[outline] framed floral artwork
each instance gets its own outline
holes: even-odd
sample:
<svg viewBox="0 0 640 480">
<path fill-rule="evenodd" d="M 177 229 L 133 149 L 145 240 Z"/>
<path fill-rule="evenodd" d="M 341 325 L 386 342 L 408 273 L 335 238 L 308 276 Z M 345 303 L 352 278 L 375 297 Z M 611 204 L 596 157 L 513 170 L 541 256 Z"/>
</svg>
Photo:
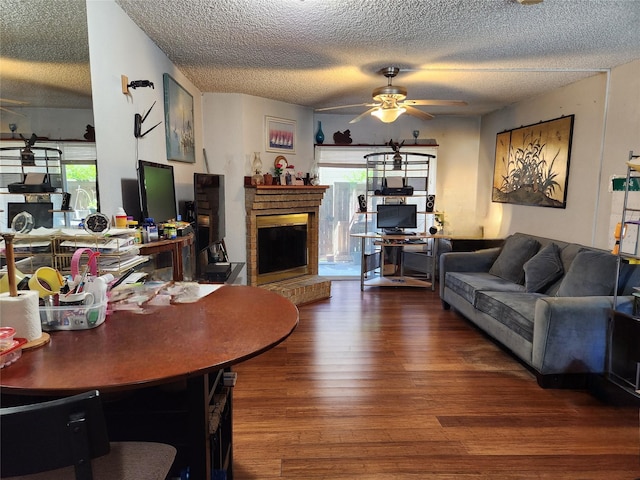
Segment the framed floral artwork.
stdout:
<svg viewBox="0 0 640 480">
<path fill-rule="evenodd" d="M 164 90 L 166 147 L 168 160 L 191 163 L 195 163 L 194 111 L 194 104 L 192 95 L 168 74 L 166 72 L 163 76 Z"/>
<path fill-rule="evenodd" d="M 492 196 L 492 202 L 556 208 L 566 208 L 567 193 L 574 114 L 555 119 L 497 133 Z"/>
<path fill-rule="evenodd" d="M 295 154 L 296 138 L 296 121 L 269 116 L 265 116 L 265 150 L 268 152 Z"/>
</svg>

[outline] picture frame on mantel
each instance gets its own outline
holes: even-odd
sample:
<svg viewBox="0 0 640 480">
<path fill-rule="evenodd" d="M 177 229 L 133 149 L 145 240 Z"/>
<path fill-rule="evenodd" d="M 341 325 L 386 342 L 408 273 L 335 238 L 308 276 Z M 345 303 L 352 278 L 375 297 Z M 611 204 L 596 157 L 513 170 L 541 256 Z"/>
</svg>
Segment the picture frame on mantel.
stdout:
<svg viewBox="0 0 640 480">
<path fill-rule="evenodd" d="M 574 114 L 505 131 L 497 134 L 492 195 L 492 202 L 554 208 L 566 208 L 569 169 L 574 119 Z"/>
<path fill-rule="evenodd" d="M 194 107 L 193 96 L 174 79 L 167 72 L 163 76 L 164 92 L 165 114 L 165 128 L 167 159 L 171 161 L 176 161 L 190 163 L 195 163 Z"/>
<path fill-rule="evenodd" d="M 295 154 L 296 140 L 296 121 L 269 116 L 265 116 L 265 151 L 269 152 Z"/>
</svg>

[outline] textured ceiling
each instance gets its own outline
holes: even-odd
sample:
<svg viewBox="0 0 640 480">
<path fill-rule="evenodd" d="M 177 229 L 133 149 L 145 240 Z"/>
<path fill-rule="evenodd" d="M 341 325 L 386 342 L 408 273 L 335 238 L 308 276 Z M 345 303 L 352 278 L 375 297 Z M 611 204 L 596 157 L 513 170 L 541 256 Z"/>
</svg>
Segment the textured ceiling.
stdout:
<svg viewBox="0 0 640 480">
<path fill-rule="evenodd" d="M 640 58 L 640 2 L 629 0 L 547 0 L 535 6 L 523 6 L 515 0 L 425 0 L 403 1 L 375 0 L 186 0 L 115 0 L 202 92 L 239 92 L 317 108 L 370 102 L 373 88 L 386 84 L 386 79 L 375 72 L 384 66 L 401 66 L 412 70 L 397 76 L 393 83 L 407 87 L 410 99 L 450 99 L 468 101 L 469 107 L 421 107 L 434 113 L 469 114 L 483 113 L 594 74 L 598 70 Z"/>
<path fill-rule="evenodd" d="M 361 0 L 115 0 L 133 20 L 201 91 L 243 93 L 316 108 L 370 102 L 372 89 L 386 84 L 386 79 L 375 72 L 385 66 L 400 66 L 403 70 L 393 82 L 408 88 L 408 99 L 446 99 L 467 101 L 468 107 L 419 107 L 434 114 L 478 115 L 595 74 L 599 71 L 640 58 L 640 0 L 546 0 L 539 5 L 523 6 L 515 0 L 417 0 L 411 1 Z M 86 95 L 89 79 L 87 65 L 85 0 L 1 0 L 0 96 L 6 97 L 7 76 L 6 57 L 22 61 L 35 60 L 43 63 L 16 79 L 26 85 L 25 96 L 37 82 L 49 80 L 57 75 L 35 75 L 49 63 L 66 63 L 68 71 L 86 79 L 85 85 L 67 82 L 67 89 Z M 362 108 L 335 111 L 357 115 Z"/>
<path fill-rule="evenodd" d="M 0 87 L 0 98 L 26 102 L 30 106 L 38 106 L 76 108 L 92 108 L 86 12 L 85 0 L 0 0 Z M 8 102 L 3 101 L 0 105 L 11 108 Z"/>
</svg>

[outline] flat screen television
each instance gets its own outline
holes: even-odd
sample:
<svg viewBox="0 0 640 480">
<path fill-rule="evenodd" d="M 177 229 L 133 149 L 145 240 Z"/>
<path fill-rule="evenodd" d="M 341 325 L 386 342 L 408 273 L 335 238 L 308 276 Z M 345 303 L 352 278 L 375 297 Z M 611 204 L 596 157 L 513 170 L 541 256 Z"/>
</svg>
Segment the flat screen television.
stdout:
<svg viewBox="0 0 640 480">
<path fill-rule="evenodd" d="M 177 218 L 177 212 L 175 186 L 173 166 L 165 164 L 160 164 L 142 160 L 139 160 L 138 169 L 138 181 L 140 194 L 141 208 L 143 220 L 146 218 L 152 218 L 156 224 L 172 220 Z"/>
<path fill-rule="evenodd" d="M 417 205 L 413 204 L 377 204 L 376 226 L 379 229 L 390 231 L 400 231 L 406 228 L 411 229 L 417 228 Z"/>
</svg>

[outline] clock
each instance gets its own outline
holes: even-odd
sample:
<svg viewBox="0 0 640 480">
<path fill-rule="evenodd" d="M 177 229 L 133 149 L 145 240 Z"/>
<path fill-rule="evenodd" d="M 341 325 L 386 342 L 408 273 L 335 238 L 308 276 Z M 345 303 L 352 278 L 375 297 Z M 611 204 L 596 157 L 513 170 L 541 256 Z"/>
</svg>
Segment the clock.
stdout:
<svg viewBox="0 0 640 480">
<path fill-rule="evenodd" d="M 99 234 L 107 232 L 110 228 L 110 219 L 105 214 L 98 212 L 87 215 L 85 219 L 84 224 L 84 228 L 87 232 L 92 233 Z"/>
<path fill-rule="evenodd" d="M 34 225 L 34 218 L 30 213 L 26 211 L 22 211 L 15 215 L 11 223 L 11 228 L 17 233 L 29 233 L 33 229 Z"/>
</svg>

